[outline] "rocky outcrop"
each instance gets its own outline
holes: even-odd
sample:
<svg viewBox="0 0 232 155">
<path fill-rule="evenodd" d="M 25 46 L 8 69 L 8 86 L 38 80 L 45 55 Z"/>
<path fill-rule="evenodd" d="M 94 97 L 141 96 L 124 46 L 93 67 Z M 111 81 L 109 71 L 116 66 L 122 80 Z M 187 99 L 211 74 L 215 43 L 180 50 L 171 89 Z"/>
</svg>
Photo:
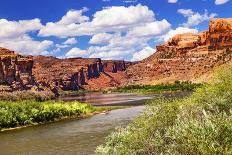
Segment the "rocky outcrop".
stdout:
<svg viewBox="0 0 232 155">
<path fill-rule="evenodd" d="M 32 89 L 32 87 L 36 85 L 33 75 L 32 76 L 33 61 L 31 57 L 25 57 L 18 54 L 14 52 L 4 48 L 0 48 L 0 91 L 6 91 L 23 90 Z"/>
<path fill-rule="evenodd" d="M 132 66 L 127 69 L 126 74 L 128 79 L 126 83 L 133 84 L 138 83 L 149 84 L 166 83 L 173 82 L 177 80 L 188 81 L 192 81 L 196 82 L 197 79 L 213 70 L 214 68 L 230 61 L 232 57 L 232 19 L 211 19 L 209 26 L 209 31 L 205 31 L 198 34 L 198 35 L 189 33 L 177 35 L 164 44 L 157 46 L 157 52 L 137 65 Z M 208 81 L 206 78 L 201 81 Z"/>
<path fill-rule="evenodd" d="M 47 85 L 52 88 L 56 88 L 64 90 L 70 90 L 89 89 L 94 90 L 103 89 L 109 87 L 121 85 L 121 81 L 124 77 L 124 72 L 128 66 L 132 65 L 132 62 L 118 61 L 103 61 L 99 58 L 89 59 L 80 58 L 60 59 L 54 57 L 38 56 L 33 58 L 34 60 L 33 74 L 35 77 L 37 82 L 42 85 L 46 86 Z M 118 78 L 119 74 L 121 76 Z M 101 80 L 104 79 L 104 81 Z"/>
<path fill-rule="evenodd" d="M 128 66 L 132 65 L 132 62 L 118 61 L 103 61 L 97 58 L 95 59 L 71 58 L 69 59 L 59 59 L 54 57 L 48 56 L 22 56 L 14 52 L 4 48 L 0 48 L 0 91 L 5 91 L 26 90 L 31 89 L 40 90 L 38 89 L 47 90 L 52 90 L 56 95 L 59 90 L 70 90 L 89 89 L 93 90 L 104 89 L 110 87 L 118 86 L 121 84 L 121 80 L 124 79 L 124 72 Z"/>
</svg>

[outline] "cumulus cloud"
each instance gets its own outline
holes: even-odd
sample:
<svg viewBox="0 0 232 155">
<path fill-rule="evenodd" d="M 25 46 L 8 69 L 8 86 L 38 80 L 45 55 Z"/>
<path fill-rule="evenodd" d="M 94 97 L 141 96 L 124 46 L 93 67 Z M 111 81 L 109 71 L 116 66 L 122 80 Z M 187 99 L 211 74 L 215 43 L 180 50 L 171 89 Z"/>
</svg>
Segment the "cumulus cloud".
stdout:
<svg viewBox="0 0 232 155">
<path fill-rule="evenodd" d="M 74 38 L 70 38 L 68 39 L 62 44 L 67 45 L 72 45 L 77 43 L 77 40 Z"/>
<path fill-rule="evenodd" d="M 100 34 L 92 35 L 94 36 L 90 39 L 89 43 L 92 44 L 102 44 L 109 43 L 109 42 L 113 37 L 113 35 L 108 33 L 98 33 Z"/>
<path fill-rule="evenodd" d="M 39 19 L 26 20 L 14 21 L 9 21 L 6 19 L 0 19 L 0 39 L 5 39 L 16 38 L 29 32 L 38 30 L 43 27 Z"/>
<path fill-rule="evenodd" d="M 179 1 L 177 0 L 168 0 L 168 3 L 177 3 Z"/>
<path fill-rule="evenodd" d="M 166 20 L 164 19 L 161 21 L 155 21 L 150 23 L 146 23 L 145 25 L 135 27 L 131 29 L 128 33 L 128 35 L 140 37 L 143 36 L 148 36 L 153 37 L 164 34 L 165 33 L 171 28 L 171 24 Z"/>
<path fill-rule="evenodd" d="M 44 55 L 49 53 L 48 50 L 53 44 L 53 42 L 48 40 L 40 41 L 36 41 L 27 34 L 32 32 L 37 31 L 43 27 L 39 19 L 35 18 L 37 19 L 28 20 L 10 21 L 6 19 L 0 19 L 0 46 L 3 47 L 16 51 L 21 54 L 30 55 Z"/>
<path fill-rule="evenodd" d="M 215 4 L 217 5 L 221 5 L 226 3 L 230 1 L 231 0 L 215 0 Z"/>
<path fill-rule="evenodd" d="M 192 33 L 197 34 L 198 32 L 198 30 L 197 29 L 193 29 L 184 27 L 179 27 L 174 30 L 170 30 L 167 34 L 163 36 L 164 41 L 167 41 L 171 38 L 178 34 L 188 33 Z"/>
<path fill-rule="evenodd" d="M 27 35 L 23 35 L 17 38 L 12 39 L 8 39 L 0 40 L 0 47 L 3 47 L 16 51 L 21 54 L 26 55 L 45 55 L 49 54 L 48 48 L 50 48 L 53 44 L 53 42 L 48 40 L 41 41 L 37 41 L 33 39 Z"/>
<path fill-rule="evenodd" d="M 55 36 L 62 37 L 75 36 L 88 35 L 92 35 L 100 33 L 113 32 L 125 32 L 129 29 L 133 27 L 138 26 L 142 24 L 151 22 L 155 20 L 155 16 L 153 12 L 146 6 L 141 5 L 139 4 L 140 5 L 126 7 L 122 6 L 116 6 L 105 8 L 101 11 L 97 11 L 93 16 L 93 17 L 92 21 L 88 21 L 81 23 L 77 23 L 80 21 L 74 21 L 71 23 L 67 24 L 63 24 L 59 21 L 55 23 L 51 22 L 48 23 L 40 30 L 39 35 L 42 36 Z M 78 18 L 83 18 L 83 11 L 82 10 L 81 15 L 78 15 Z M 64 18 L 63 16 L 62 19 Z"/>
<path fill-rule="evenodd" d="M 187 18 L 187 22 L 183 24 L 181 24 L 185 27 L 191 27 L 196 26 L 205 21 L 210 20 L 208 19 L 213 18 L 218 15 L 215 13 L 208 14 L 208 12 L 209 11 L 205 10 L 204 14 L 201 14 L 197 12 L 194 12 L 190 9 L 179 9 L 177 12 L 181 14 L 185 17 Z"/>
<path fill-rule="evenodd" d="M 151 39 L 150 38 L 144 37 L 134 37 L 127 35 L 122 35 L 121 33 L 117 33 L 112 36 L 112 37 L 108 42 L 108 44 L 101 46 L 90 46 L 88 49 L 89 56 L 92 58 L 95 58 L 100 57 L 104 59 L 122 59 L 129 56 L 130 57 L 134 53 L 138 51 L 139 51 L 149 45 L 148 44 L 147 42 Z"/>
<path fill-rule="evenodd" d="M 62 25 L 67 25 L 75 23 L 80 23 L 87 22 L 89 19 L 89 17 L 81 15 L 85 12 L 88 11 L 88 8 L 84 8 L 80 10 L 71 10 L 67 12 L 65 16 L 63 16 L 61 20 L 56 23 Z"/>
<path fill-rule="evenodd" d="M 159 38 L 159 36 L 166 34 L 171 28 L 171 24 L 165 19 L 159 21 L 155 19 L 155 13 L 146 6 L 140 5 L 126 7 L 124 6 L 116 6 L 104 8 L 100 11 L 97 11 L 93 16 L 92 20 L 86 20 L 81 23 L 76 22 L 74 19 L 72 23 L 64 24 L 59 21 L 52 23 L 48 23 L 40 30 L 39 35 L 44 36 L 70 37 L 87 35 L 92 37 L 89 42 L 90 47 L 85 50 L 82 50 L 78 48 L 74 48 L 67 52 L 66 57 L 84 56 L 93 58 L 94 57 L 100 57 L 104 59 L 131 59 L 132 55 L 137 52 L 149 46 L 148 43 L 151 39 Z M 84 16 L 82 11 L 78 16 L 79 18 Z M 66 14 L 62 19 L 68 15 Z"/>
<path fill-rule="evenodd" d="M 136 52 L 134 53 L 132 58 L 131 61 L 140 61 L 150 56 L 155 53 L 155 49 L 154 49 L 149 46 L 146 47 L 142 50 L 138 52 Z"/>
<path fill-rule="evenodd" d="M 86 55 L 87 53 L 87 51 L 86 50 L 82 50 L 78 48 L 74 47 L 76 48 L 73 48 L 67 52 L 65 56 L 69 58 L 78 57 L 82 57 Z"/>
</svg>

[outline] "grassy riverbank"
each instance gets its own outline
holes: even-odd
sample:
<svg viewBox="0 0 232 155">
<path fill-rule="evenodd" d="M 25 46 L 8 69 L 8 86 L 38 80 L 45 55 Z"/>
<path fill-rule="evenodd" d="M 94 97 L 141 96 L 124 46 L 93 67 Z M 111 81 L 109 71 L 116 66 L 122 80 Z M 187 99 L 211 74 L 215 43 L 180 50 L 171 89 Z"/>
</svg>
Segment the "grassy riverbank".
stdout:
<svg viewBox="0 0 232 155">
<path fill-rule="evenodd" d="M 124 155 L 139 154 L 143 155 L 150 154 L 187 154 L 191 155 L 200 154 L 221 154 L 228 155 L 232 154 L 232 76 L 232 67 L 228 66 L 218 70 L 210 84 L 197 89 L 191 96 L 183 99 L 175 99 L 169 100 L 162 98 L 158 100 L 154 100 L 147 108 L 144 114 L 136 119 L 130 125 L 125 128 L 120 128 L 108 136 L 106 143 L 97 148 L 96 153 L 100 155 Z"/>
<path fill-rule="evenodd" d="M 193 91 L 193 90 L 202 86 L 202 84 L 198 84 L 189 82 L 184 82 L 176 81 L 176 82 L 172 84 L 168 84 L 150 85 L 131 85 L 115 89 L 111 90 L 111 92 L 115 92 L 130 93 L 155 93 L 159 92 L 174 91 Z"/>
<path fill-rule="evenodd" d="M 49 122 L 61 119 L 67 117 L 77 117 L 98 111 L 102 111 L 106 109 L 102 108 L 96 108 L 90 105 L 77 102 L 73 102 L 53 101 L 48 101 L 42 102 L 26 100 L 27 101 L 13 101 L 15 102 L 7 101 L 0 101 L 0 129 L 13 128 L 23 126 L 33 125 L 41 123 Z"/>
</svg>

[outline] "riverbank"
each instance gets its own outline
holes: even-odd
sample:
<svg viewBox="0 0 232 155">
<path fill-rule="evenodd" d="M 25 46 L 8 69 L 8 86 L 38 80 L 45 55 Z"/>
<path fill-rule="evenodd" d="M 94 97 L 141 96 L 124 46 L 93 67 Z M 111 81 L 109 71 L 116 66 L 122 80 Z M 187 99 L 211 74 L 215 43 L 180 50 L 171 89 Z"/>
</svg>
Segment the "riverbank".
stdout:
<svg viewBox="0 0 232 155">
<path fill-rule="evenodd" d="M 124 128 L 119 128 L 107 137 L 105 144 L 98 147 L 95 154 L 106 155 L 116 154 L 120 155 L 135 154 L 223 154 L 228 155 L 232 153 L 232 93 L 232 66 L 226 66 L 217 71 L 214 76 L 211 83 L 203 86 L 202 88 L 198 88 L 191 96 L 181 99 L 166 99 L 162 98 L 152 101 L 143 115 L 133 121 L 131 124 Z"/>
<path fill-rule="evenodd" d="M 0 101 L 0 129 L 1 131 L 6 130 L 18 129 L 20 128 L 37 125 L 43 124 L 45 123 L 58 121 L 68 119 L 84 118 L 87 117 L 114 109 L 118 108 L 120 107 L 94 107 L 88 104 L 81 103 L 74 101 L 75 102 L 71 102 L 55 101 L 55 100 L 40 102 L 31 100 L 28 100 L 24 101 L 14 101 L 16 102 L 8 101 Z"/>
<path fill-rule="evenodd" d="M 191 91 L 195 90 L 195 89 L 203 86 L 203 84 L 199 83 L 194 83 L 187 81 L 182 81 L 184 82 L 178 81 L 173 82 L 175 83 L 167 84 L 149 85 L 130 85 L 113 89 L 104 92 L 107 93 L 115 92 L 126 93 L 162 93 L 175 92 L 182 91 L 180 92 L 187 91 Z"/>
</svg>

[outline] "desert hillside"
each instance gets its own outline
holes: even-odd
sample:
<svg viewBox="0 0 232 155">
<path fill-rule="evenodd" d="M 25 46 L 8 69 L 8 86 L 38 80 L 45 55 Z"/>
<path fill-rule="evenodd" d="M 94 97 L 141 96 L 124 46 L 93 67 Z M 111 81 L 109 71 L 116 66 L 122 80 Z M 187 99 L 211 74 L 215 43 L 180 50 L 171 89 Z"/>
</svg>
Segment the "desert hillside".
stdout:
<svg viewBox="0 0 232 155">
<path fill-rule="evenodd" d="M 230 62 L 232 57 L 232 21 L 231 17 L 226 19 L 211 19 L 209 26 L 209 30 L 202 32 L 198 34 L 193 34 L 189 33 L 176 35 L 167 42 L 157 46 L 157 52 L 148 58 L 137 64 L 128 68 L 126 72 L 127 78 L 128 79 L 126 83 L 131 84 L 148 84 L 167 83 L 171 83 L 177 80 L 183 81 L 204 82 L 208 81 L 214 68 L 223 64 Z"/>
</svg>

